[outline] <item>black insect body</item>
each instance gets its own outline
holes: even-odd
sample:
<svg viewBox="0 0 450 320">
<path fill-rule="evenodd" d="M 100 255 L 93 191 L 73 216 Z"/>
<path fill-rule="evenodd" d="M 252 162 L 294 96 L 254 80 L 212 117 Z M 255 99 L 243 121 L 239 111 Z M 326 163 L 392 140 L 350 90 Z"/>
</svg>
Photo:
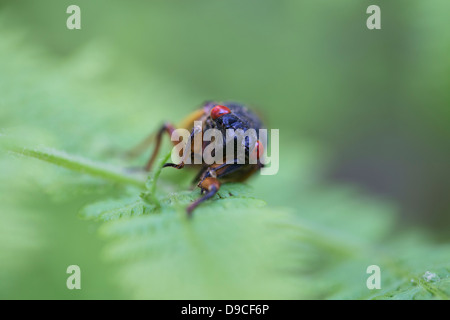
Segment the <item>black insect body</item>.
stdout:
<svg viewBox="0 0 450 320">
<path fill-rule="evenodd" d="M 195 178 L 194 182 L 200 187 L 202 196 L 187 207 L 188 214 L 191 215 L 193 210 L 201 203 L 215 195 L 218 191 L 222 182 L 241 182 L 247 179 L 260 169 L 263 165 L 260 160 L 264 150 L 263 144 L 258 140 L 259 134 L 259 130 L 263 128 L 263 124 L 256 114 L 242 104 L 231 102 L 220 103 L 210 102 L 206 102 L 201 108 L 188 116 L 178 127 L 190 130 L 190 141 L 186 142 L 191 144 L 191 154 L 185 155 L 186 157 L 190 156 L 192 161 L 189 163 L 194 163 L 194 139 L 196 135 L 204 132 L 209 129 L 218 129 L 222 134 L 223 140 L 223 159 L 222 163 L 216 163 L 209 165 L 204 162 L 201 164 L 193 165 L 185 163 L 187 159 L 183 157 L 181 162 L 177 164 L 171 163 L 166 163 L 163 167 L 173 167 L 181 170 L 186 165 L 198 167 L 199 171 Z M 244 163 L 236 160 L 226 162 L 226 147 L 229 142 L 230 137 L 226 129 L 232 129 L 236 132 L 246 133 L 249 129 L 254 129 L 256 134 L 256 139 L 245 138 L 242 140 L 238 140 L 238 135 L 234 136 L 234 154 L 236 154 L 239 141 L 244 145 L 245 151 L 245 159 Z M 146 172 L 150 170 L 158 154 L 161 142 L 162 136 L 165 132 L 171 135 L 176 128 L 172 125 L 166 122 L 157 133 L 155 149 L 145 167 Z M 132 151 L 133 154 L 142 151 L 153 139 L 152 135 L 140 145 Z M 202 151 L 212 142 L 207 141 L 202 144 Z M 201 123 L 201 127 L 194 127 L 194 121 Z M 256 161 L 249 161 L 252 155 Z"/>
</svg>

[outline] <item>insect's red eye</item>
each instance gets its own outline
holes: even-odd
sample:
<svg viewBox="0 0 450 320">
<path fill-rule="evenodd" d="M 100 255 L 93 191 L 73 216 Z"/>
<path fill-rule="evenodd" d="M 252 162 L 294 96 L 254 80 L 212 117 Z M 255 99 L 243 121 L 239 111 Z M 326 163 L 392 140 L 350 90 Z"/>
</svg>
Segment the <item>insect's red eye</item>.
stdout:
<svg viewBox="0 0 450 320">
<path fill-rule="evenodd" d="M 257 158 L 255 159 L 260 159 L 262 156 L 264 152 L 264 147 L 262 143 L 258 140 L 255 144 L 255 146 L 252 152 L 252 157 Z"/>
<path fill-rule="evenodd" d="M 216 105 L 211 111 L 211 118 L 214 120 L 222 116 L 231 112 L 229 108 L 225 106 L 221 105 Z"/>
</svg>

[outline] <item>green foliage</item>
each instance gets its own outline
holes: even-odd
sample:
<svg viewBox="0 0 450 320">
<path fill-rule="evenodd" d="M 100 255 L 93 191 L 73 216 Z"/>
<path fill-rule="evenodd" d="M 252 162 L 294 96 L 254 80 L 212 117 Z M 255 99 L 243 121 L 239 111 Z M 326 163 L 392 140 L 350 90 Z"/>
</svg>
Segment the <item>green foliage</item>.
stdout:
<svg viewBox="0 0 450 320">
<path fill-rule="evenodd" d="M 302 207 L 304 211 L 296 212 L 288 208 L 271 207 L 256 197 L 249 186 L 242 184 L 225 184 L 212 200 L 198 208 L 193 219 L 188 219 L 185 210 L 186 206 L 199 196 L 198 190 L 162 193 L 149 197 L 156 189 L 157 177 L 149 177 L 148 189 L 142 192 L 135 187 L 136 182 L 125 175 L 110 175 L 108 165 L 96 164 L 98 170 L 91 171 L 92 163 L 60 152 L 23 149 L 23 154 L 66 167 L 66 159 L 72 159 L 70 168 L 97 176 L 100 171 L 103 178 L 130 185 L 127 195 L 86 205 L 81 212 L 82 218 L 101 221 L 100 232 L 108 244 L 104 252 L 105 259 L 118 263 L 118 284 L 134 298 L 171 299 L 281 299 L 312 298 L 345 299 L 446 299 L 450 297 L 449 258 L 450 246 L 435 247 L 422 240 L 403 236 L 386 237 L 393 226 L 389 207 L 384 204 L 353 196 L 352 191 L 340 189 L 325 190 Z M 380 265 L 383 275 L 382 289 L 374 292 L 366 288 L 366 267 L 372 264 Z M 160 161 L 159 172 L 166 157 Z M 326 205 L 316 206 L 319 200 Z M 313 218 L 312 213 L 322 216 Z"/>
<path fill-rule="evenodd" d="M 383 40 L 377 41 L 357 29 L 349 28 L 334 14 L 336 9 L 352 14 L 336 3 L 329 7 L 331 29 L 307 10 L 297 1 L 282 2 L 288 6 L 264 5 L 265 10 L 255 15 L 254 4 L 240 4 L 240 10 L 232 10 L 223 3 L 181 4 L 184 10 L 173 12 L 169 4 L 160 4 L 150 9 L 114 4 L 109 15 L 85 16 L 91 33 L 74 34 L 55 26 L 51 17 L 65 11 L 62 4 L 51 13 L 37 14 L 44 5 L 25 0 L 17 12 L 32 12 L 35 25 L 25 28 L 13 24 L 18 17 L 13 8 L 0 14 L 0 146 L 0 298 L 87 298 L 294 299 L 448 299 L 450 295 L 450 246 L 433 242 L 425 230 L 406 230 L 399 227 L 396 207 L 388 201 L 374 198 L 353 187 L 323 182 L 322 172 L 330 159 L 330 147 L 299 134 L 323 128 L 323 134 L 335 137 L 336 132 L 348 130 L 342 139 L 354 136 L 359 122 L 348 120 L 386 115 L 380 105 L 389 107 L 394 103 L 381 101 L 369 112 L 361 108 L 375 89 L 374 83 L 382 83 L 393 101 L 410 105 L 395 95 L 402 91 L 416 93 L 414 79 L 432 78 L 444 72 L 446 68 L 438 68 L 442 59 L 433 59 L 433 69 L 422 64 L 400 79 L 391 76 L 391 63 L 398 65 L 392 54 L 407 62 L 402 51 L 393 51 Z M 145 164 L 147 154 L 131 162 L 125 161 L 119 155 L 167 120 L 177 121 L 206 98 L 240 99 L 268 106 L 263 112 L 281 129 L 280 172 L 275 176 L 259 176 L 245 184 L 225 184 L 216 197 L 198 207 L 192 220 L 186 218 L 185 207 L 200 196 L 198 189 L 189 190 L 189 181 L 195 174 L 186 170 L 160 170 L 164 157 L 149 177 L 122 168 Z M 64 286 L 66 278 L 65 269 L 70 264 L 80 264 L 83 274 L 83 290 L 70 293 Z M 430 120 L 426 127 L 444 133 L 448 131 L 441 113 L 422 108 L 429 95 L 413 98 L 420 113 L 439 118 L 439 127 Z M 348 39 L 360 39 L 360 48 L 329 57 L 322 53 L 345 50 L 335 26 L 341 26 Z M 382 289 L 368 290 L 366 268 L 374 264 L 381 266 Z M 116 22 L 123 13 L 137 21 L 133 34 L 144 31 L 146 41 L 122 31 Z M 360 88 L 361 71 L 374 77 L 368 88 Z M 241 15 L 224 29 L 217 19 L 233 17 L 237 12 Z M 167 21 L 165 33 L 153 25 L 159 19 Z M 300 35 L 298 30 L 318 30 L 320 36 Z M 203 19 L 193 19 L 185 10 L 199 12 Z M 30 38 L 43 40 L 51 49 L 32 42 Z M 379 48 L 388 48 L 388 54 L 372 55 Z M 83 11 L 98 5 L 85 0 Z M 118 38 L 100 40 L 93 35 L 108 35 Z M 415 117 L 405 117 L 402 121 L 414 123 Z M 314 7 L 315 12 L 321 16 L 323 7 Z M 104 24 L 88 23 L 94 17 Z M 438 18 L 446 22 L 445 9 Z M 179 21 L 184 28 L 175 27 L 173 21 Z M 360 11 L 354 9 L 360 26 Z M 50 36 L 35 36 L 34 30 Z M 207 40 L 198 44 L 199 35 Z M 172 46 L 181 43 L 182 51 Z M 23 11 L 22 5 L 33 6 Z M 440 108 L 449 104 L 435 103 Z"/>
<path fill-rule="evenodd" d="M 142 187 L 144 186 L 144 182 L 142 179 L 136 178 L 130 175 L 125 175 L 120 173 L 121 170 L 107 165 L 106 164 L 100 165 L 92 161 L 89 161 L 78 156 L 70 156 L 63 152 L 52 150 L 43 150 L 24 148 L 18 149 L 13 147 L 9 151 L 22 155 L 31 157 L 52 163 L 68 169 L 114 181 L 127 183 Z"/>
</svg>

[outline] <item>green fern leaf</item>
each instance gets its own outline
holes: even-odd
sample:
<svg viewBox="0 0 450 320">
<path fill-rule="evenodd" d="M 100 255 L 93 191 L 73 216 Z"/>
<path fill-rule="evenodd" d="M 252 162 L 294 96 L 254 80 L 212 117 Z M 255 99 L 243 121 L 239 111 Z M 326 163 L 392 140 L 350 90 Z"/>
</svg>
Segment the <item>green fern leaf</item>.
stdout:
<svg viewBox="0 0 450 320">
<path fill-rule="evenodd" d="M 9 155 L 1 154 L 0 225 L 1 297 L 8 297 L 11 290 L 34 268 L 48 272 L 52 281 L 40 282 L 36 291 L 40 293 L 44 285 L 55 283 L 51 288 L 62 288 L 65 278 L 54 280 L 55 274 L 65 277 L 64 269 L 78 251 L 83 253 L 85 263 L 103 264 L 94 274 L 99 278 L 115 269 L 114 278 L 125 298 L 190 299 L 448 299 L 450 294 L 449 271 L 450 248 L 446 245 L 430 242 L 427 235 L 417 238 L 396 228 L 396 208 L 383 201 L 375 200 L 345 186 L 324 186 L 317 181 L 323 156 L 315 151 L 317 145 L 295 141 L 286 152 L 281 149 L 280 159 L 286 159 L 279 174 L 273 177 L 259 177 L 257 188 L 242 184 L 224 184 L 216 196 L 198 207 L 192 220 L 187 218 L 185 208 L 200 196 L 199 189 L 188 190 L 181 176 L 192 177 L 182 171 L 161 171 L 164 157 L 150 176 L 129 173 L 114 152 L 131 144 L 150 127 L 141 114 L 151 115 L 151 128 L 155 129 L 158 121 L 185 112 L 184 106 L 202 99 L 202 95 L 172 94 L 175 83 L 161 83 L 161 77 L 144 75 L 147 95 L 138 96 L 134 86 L 124 91 L 125 82 L 100 82 L 89 68 L 78 68 L 95 56 L 100 63 L 107 52 L 99 46 L 86 47 L 67 64 L 57 65 L 31 50 L 24 50 L 20 38 L 2 31 L 0 39 L 0 81 L 3 89 L 0 104 L 1 146 Z M 374 264 L 381 268 L 381 289 L 369 290 L 366 284 L 368 266 Z M 89 223 L 104 240 L 103 260 L 98 259 L 96 251 L 90 251 Z M 81 207 L 82 222 L 74 239 L 67 236 L 61 225 L 73 223 L 69 218 Z M 110 107 L 133 100 L 132 113 Z M 149 106 L 173 105 L 175 109 L 154 108 L 147 114 Z M 91 296 L 102 298 L 106 289 L 102 288 Z M 28 290 L 28 284 L 19 288 L 18 297 Z M 71 251 L 58 243 L 61 239 L 71 246 Z M 44 161 L 56 166 L 46 166 L 30 159 Z M 108 78 L 106 66 L 99 78 Z M 85 156 L 75 156 L 57 149 L 65 150 Z M 74 171 L 70 175 L 58 167 Z M 68 77 L 61 78 L 61 67 Z M 110 92 L 121 92 L 119 98 Z M 54 237 L 60 228 L 62 235 Z M 60 199 L 57 205 L 50 200 Z M 77 86 L 82 81 L 88 85 Z"/>
</svg>

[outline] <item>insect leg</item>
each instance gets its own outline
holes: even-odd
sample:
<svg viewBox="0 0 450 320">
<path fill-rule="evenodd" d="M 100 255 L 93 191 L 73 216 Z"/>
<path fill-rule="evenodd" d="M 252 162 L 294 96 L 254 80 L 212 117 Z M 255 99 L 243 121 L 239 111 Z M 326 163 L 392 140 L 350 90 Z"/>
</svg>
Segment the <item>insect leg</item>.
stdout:
<svg viewBox="0 0 450 320">
<path fill-rule="evenodd" d="M 164 124 L 156 133 L 154 132 L 152 133 L 140 143 L 125 154 L 127 157 L 132 158 L 136 157 L 143 153 L 151 144 L 155 139 L 155 133 L 156 135 L 156 140 L 157 144 L 153 152 L 152 156 L 145 167 L 145 171 L 149 171 L 154 161 L 159 150 L 161 138 L 164 131 L 166 131 L 170 136 L 175 128 L 185 128 L 189 130 L 192 128 L 192 123 L 197 120 L 202 120 L 205 116 L 206 109 L 205 107 L 195 111 L 190 114 L 178 124 L 179 125 L 174 126 L 169 123 Z"/>
<path fill-rule="evenodd" d="M 193 186 L 198 183 L 199 180 L 203 180 L 205 178 L 203 178 L 206 172 L 210 167 L 208 165 L 204 165 L 200 170 L 192 181 L 191 183 Z"/>
<path fill-rule="evenodd" d="M 155 132 L 153 132 L 149 135 L 142 141 L 131 149 L 126 152 L 124 156 L 128 158 L 135 158 L 144 152 L 150 145 L 153 141 L 155 137 Z"/>
<path fill-rule="evenodd" d="M 219 191 L 220 187 L 220 181 L 215 177 L 210 176 L 212 175 L 216 176 L 215 170 L 218 170 L 224 168 L 224 171 L 220 173 L 217 177 L 225 175 L 239 169 L 239 165 L 222 164 L 218 167 L 211 169 L 208 167 L 202 169 L 203 175 L 202 173 L 203 178 L 201 180 L 198 185 L 201 189 L 201 194 L 205 194 L 203 196 L 195 201 L 187 207 L 187 212 L 189 217 L 192 216 L 192 211 L 201 203 L 209 199 L 215 195 Z"/>
<path fill-rule="evenodd" d="M 202 131 L 202 127 L 200 126 L 194 126 L 192 130 L 188 140 L 185 145 L 190 145 L 191 149 L 190 147 L 191 152 L 190 153 L 186 152 L 185 148 L 184 153 L 180 163 L 179 164 L 169 163 L 164 164 L 163 167 L 172 167 L 177 169 L 181 169 L 184 167 L 186 159 L 189 155 L 190 158 L 196 151 L 194 147 L 195 147 L 194 142 L 195 136 L 200 133 L 201 135 Z"/>
<path fill-rule="evenodd" d="M 145 171 L 150 171 L 151 168 L 155 160 L 160 148 L 163 133 L 166 132 L 170 137 L 175 129 L 171 124 L 167 123 L 165 123 L 159 130 L 157 133 L 156 140 L 156 144 L 152 154 L 144 168 Z"/>
<path fill-rule="evenodd" d="M 203 180 L 200 186 L 202 190 L 202 192 L 206 193 L 200 198 L 195 201 L 190 205 L 187 208 L 187 212 L 189 217 L 193 216 L 192 215 L 192 212 L 198 205 L 214 196 L 218 191 L 220 188 L 220 181 L 215 178 L 210 177 Z"/>
<path fill-rule="evenodd" d="M 242 168 L 242 164 L 223 164 L 215 168 L 206 169 L 202 178 L 198 185 L 201 189 L 201 193 L 204 195 L 191 204 L 187 209 L 187 213 L 191 216 L 194 209 L 201 203 L 209 199 L 215 195 L 219 191 L 220 187 L 220 183 L 218 179 L 223 177 Z M 252 169 L 250 172 L 251 173 L 255 172 Z M 254 170 L 258 170 L 257 169 L 256 165 Z M 244 176 L 248 177 L 250 174 Z M 213 174 L 216 177 L 212 177 Z"/>
<path fill-rule="evenodd" d="M 210 177 L 219 178 L 231 173 L 241 168 L 243 164 L 230 163 L 232 164 L 226 163 L 218 165 L 208 167 L 203 171 L 203 175 L 200 176 L 200 181 L 198 184 L 199 187 L 201 184 L 205 179 Z M 237 160 L 232 161 L 237 163 Z"/>
</svg>

